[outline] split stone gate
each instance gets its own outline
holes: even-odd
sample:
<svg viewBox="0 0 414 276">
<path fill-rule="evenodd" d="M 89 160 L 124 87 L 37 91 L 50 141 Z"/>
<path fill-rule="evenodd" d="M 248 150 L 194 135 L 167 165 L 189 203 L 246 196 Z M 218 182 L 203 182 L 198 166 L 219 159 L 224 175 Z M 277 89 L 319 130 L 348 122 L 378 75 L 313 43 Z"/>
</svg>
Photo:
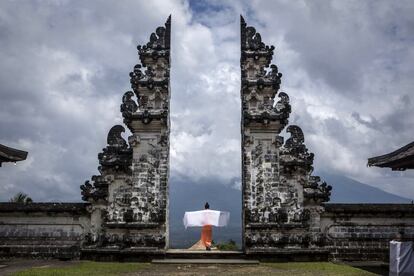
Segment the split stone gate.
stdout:
<svg viewBox="0 0 414 276">
<path fill-rule="evenodd" d="M 241 131 L 242 151 L 242 205 L 243 248 L 245 252 L 257 252 L 277 250 L 281 248 L 307 248 L 320 246 L 323 240 L 320 227 L 320 215 L 323 211 L 321 203 L 329 200 L 330 188 L 316 176 L 311 176 L 314 155 L 309 152 L 304 143 L 304 136 L 300 127 L 287 124 L 291 108 L 288 95 L 279 91 L 282 75 L 272 61 L 274 47 L 265 45 L 254 27 L 247 26 L 241 16 L 241 79 L 242 127 Z M 136 65 L 130 74 L 132 91 L 125 92 L 120 109 L 125 123 L 132 134 L 126 142 L 120 134 L 125 131 L 124 126 L 116 125 L 109 131 L 106 148 L 99 155 L 99 174 L 81 186 L 83 199 L 91 203 L 90 209 L 93 226 L 83 247 L 95 250 L 111 247 L 130 248 L 148 251 L 165 251 L 168 246 L 168 195 L 170 112 L 170 55 L 171 17 L 164 26 L 157 28 L 147 44 L 137 47 L 141 64 Z M 290 137 L 285 141 L 279 134 L 286 127 Z"/>
</svg>

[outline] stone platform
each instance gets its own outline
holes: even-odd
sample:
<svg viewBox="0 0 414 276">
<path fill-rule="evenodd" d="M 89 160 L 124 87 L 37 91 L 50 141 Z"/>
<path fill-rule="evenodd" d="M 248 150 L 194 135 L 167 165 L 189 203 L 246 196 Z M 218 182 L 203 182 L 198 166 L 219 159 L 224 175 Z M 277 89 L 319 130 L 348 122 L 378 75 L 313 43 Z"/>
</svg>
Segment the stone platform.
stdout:
<svg viewBox="0 0 414 276">
<path fill-rule="evenodd" d="M 160 264 L 166 260 L 171 263 L 173 259 L 180 263 L 184 260 L 199 260 L 202 262 L 209 260 L 213 263 L 217 263 L 220 259 L 222 261 L 227 260 L 231 262 L 231 260 L 248 260 L 255 261 L 259 260 L 264 262 L 315 261 L 328 261 L 329 257 L 329 251 L 318 249 L 297 249 L 259 250 L 243 252 L 244 251 L 225 251 L 215 250 L 211 251 L 201 250 L 173 249 L 169 249 L 165 251 L 161 250 L 149 250 L 146 248 L 137 248 L 133 249 L 81 249 L 81 259 L 99 261 L 148 261 L 161 260 Z"/>
<path fill-rule="evenodd" d="M 164 259 L 208 259 L 212 260 L 225 259 L 245 259 L 245 254 L 241 251 L 222 251 L 216 250 L 212 251 L 200 250 L 173 249 L 169 249 L 165 251 L 161 250 L 149 250 L 146 248 L 124 249 L 102 249 L 81 249 L 81 259 L 99 261 L 149 261 L 157 259 L 163 260 Z"/>
<path fill-rule="evenodd" d="M 241 251 L 226 251 L 214 250 L 210 251 L 202 250 L 197 250 L 177 249 L 168 249 L 165 254 L 165 258 L 170 259 L 243 259 L 245 254 Z"/>
<path fill-rule="evenodd" d="M 310 249 L 302 248 L 304 249 L 296 249 L 292 248 L 288 249 L 263 248 L 263 249 L 246 250 L 244 254 L 246 259 L 258 259 L 265 262 L 295 262 L 324 261 L 328 261 L 330 257 L 330 252 L 325 249 L 316 248 Z"/>
<path fill-rule="evenodd" d="M 234 259 L 210 259 L 212 258 L 202 259 L 199 258 L 195 259 L 187 259 L 189 258 L 182 259 L 176 258 L 173 258 L 169 259 L 156 259 L 152 260 L 152 263 L 157 264 L 226 264 L 247 265 L 257 265 L 261 263 L 257 260 Z"/>
</svg>

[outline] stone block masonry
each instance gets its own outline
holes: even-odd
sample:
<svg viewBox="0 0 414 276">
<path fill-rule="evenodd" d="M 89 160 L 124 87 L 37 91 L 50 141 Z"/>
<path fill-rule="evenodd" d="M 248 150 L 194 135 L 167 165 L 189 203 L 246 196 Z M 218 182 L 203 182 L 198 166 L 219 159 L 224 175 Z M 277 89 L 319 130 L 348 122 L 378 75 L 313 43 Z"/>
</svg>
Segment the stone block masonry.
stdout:
<svg viewBox="0 0 414 276">
<path fill-rule="evenodd" d="M 414 241 L 414 204 L 325 204 L 325 212 L 321 214 L 321 228 L 326 238 L 325 248 L 329 250 L 331 258 L 336 260 L 359 261 L 367 260 L 374 261 L 387 261 L 389 257 L 389 242 L 400 234 L 405 239 Z"/>
<path fill-rule="evenodd" d="M 29 204 L 11 203 L 0 203 L 0 257 L 25 257 L 29 256 L 34 258 L 43 257 L 66 259 L 79 258 L 80 254 L 80 250 L 85 234 L 89 232 L 91 227 L 90 216 L 86 209 L 89 204 L 83 203 L 33 203 Z"/>
</svg>

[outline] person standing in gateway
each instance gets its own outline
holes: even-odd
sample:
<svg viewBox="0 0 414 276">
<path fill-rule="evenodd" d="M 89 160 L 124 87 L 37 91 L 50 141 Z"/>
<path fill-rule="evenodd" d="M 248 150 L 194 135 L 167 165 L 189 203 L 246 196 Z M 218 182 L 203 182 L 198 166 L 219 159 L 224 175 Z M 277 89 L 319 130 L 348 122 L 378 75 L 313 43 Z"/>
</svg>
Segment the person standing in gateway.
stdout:
<svg viewBox="0 0 414 276">
<path fill-rule="evenodd" d="M 183 219 L 183 221 L 185 228 L 189 227 L 202 227 L 201 233 L 201 237 L 199 241 L 189 248 L 189 250 L 201 250 L 205 249 L 209 251 L 217 249 L 212 247 L 212 226 L 219 227 L 227 226 L 230 217 L 230 213 L 225 211 L 211 210 L 208 202 L 206 202 L 204 210 L 197 211 L 193 211 L 185 212 Z"/>
<path fill-rule="evenodd" d="M 203 224 L 202 227 L 200 240 L 190 247 L 189 250 L 201 250 L 205 248 L 208 251 L 210 251 L 212 246 L 212 225 L 208 224 Z M 210 208 L 209 204 L 210 203 L 206 202 L 204 208 L 205 206 L 205 210 L 209 210 Z"/>
<path fill-rule="evenodd" d="M 202 225 L 201 240 L 203 244 L 206 248 L 206 250 L 210 251 L 211 250 L 212 240 L 212 225 L 204 225 L 203 227 Z M 206 211 L 208 209 L 210 209 L 209 204 L 210 203 L 206 202 L 205 207 Z"/>
</svg>

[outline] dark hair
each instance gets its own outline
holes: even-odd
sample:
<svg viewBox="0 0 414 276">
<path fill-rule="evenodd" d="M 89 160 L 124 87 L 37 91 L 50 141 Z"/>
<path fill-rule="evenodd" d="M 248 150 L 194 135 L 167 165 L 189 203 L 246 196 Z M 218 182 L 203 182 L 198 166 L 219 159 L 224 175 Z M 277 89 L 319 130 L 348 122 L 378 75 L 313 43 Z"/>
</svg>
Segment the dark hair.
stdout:
<svg viewBox="0 0 414 276">
<path fill-rule="evenodd" d="M 206 202 L 205 205 L 205 209 L 209 209 L 210 207 L 208 202 Z"/>
</svg>

